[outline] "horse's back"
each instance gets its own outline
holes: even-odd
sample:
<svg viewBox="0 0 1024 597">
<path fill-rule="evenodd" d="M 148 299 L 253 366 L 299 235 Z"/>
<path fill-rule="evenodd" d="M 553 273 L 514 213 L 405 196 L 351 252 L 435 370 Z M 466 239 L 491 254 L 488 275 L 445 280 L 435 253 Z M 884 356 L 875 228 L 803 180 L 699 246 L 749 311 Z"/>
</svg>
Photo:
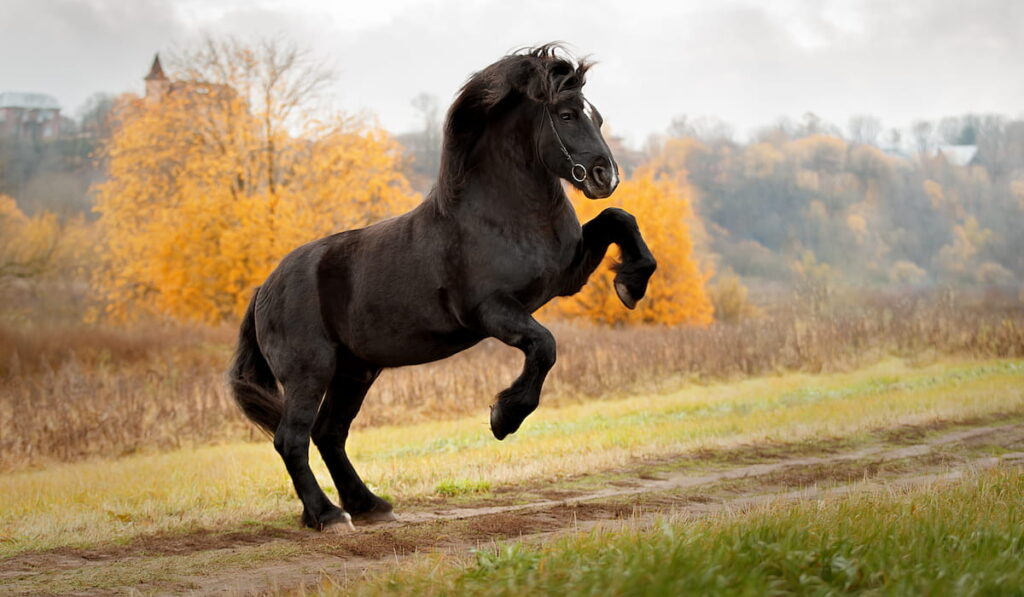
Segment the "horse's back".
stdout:
<svg viewBox="0 0 1024 597">
<path fill-rule="evenodd" d="M 278 336 L 288 345 L 305 342 L 326 342 L 359 360 L 377 367 L 397 366 L 427 362 L 447 357 L 479 341 L 482 337 L 467 330 L 454 314 L 445 286 L 444 253 L 444 234 L 419 210 L 366 227 L 329 236 L 300 247 L 285 257 L 261 288 L 258 296 L 256 317 L 263 337 Z"/>
<path fill-rule="evenodd" d="M 384 366 L 398 366 L 422 363 L 444 358 L 478 342 L 481 336 L 467 330 L 456 314 L 460 308 L 450 287 L 447 243 L 453 238 L 444 228 L 445 223 L 422 208 L 364 229 L 352 243 L 333 247 L 323 259 L 321 273 L 321 293 L 327 319 L 341 341 L 359 357 Z M 348 273 L 343 279 L 334 273 L 343 269 Z"/>
</svg>

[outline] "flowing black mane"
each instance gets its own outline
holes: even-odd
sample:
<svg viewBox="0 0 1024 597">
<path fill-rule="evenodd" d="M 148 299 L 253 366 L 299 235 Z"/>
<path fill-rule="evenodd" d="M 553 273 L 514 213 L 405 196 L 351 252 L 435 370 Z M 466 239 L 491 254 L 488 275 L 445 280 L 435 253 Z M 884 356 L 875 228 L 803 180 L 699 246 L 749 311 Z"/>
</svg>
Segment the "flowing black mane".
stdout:
<svg viewBox="0 0 1024 597">
<path fill-rule="evenodd" d="M 467 161 L 489 118 L 493 113 L 526 98 L 543 105 L 553 105 L 578 95 L 585 84 L 585 75 L 593 64 L 585 59 L 575 59 L 560 43 L 550 43 L 533 48 L 524 48 L 506 56 L 475 74 L 464 84 L 450 108 L 445 121 L 442 154 L 437 182 L 430 198 L 442 213 L 457 197 L 466 171 Z"/>
</svg>

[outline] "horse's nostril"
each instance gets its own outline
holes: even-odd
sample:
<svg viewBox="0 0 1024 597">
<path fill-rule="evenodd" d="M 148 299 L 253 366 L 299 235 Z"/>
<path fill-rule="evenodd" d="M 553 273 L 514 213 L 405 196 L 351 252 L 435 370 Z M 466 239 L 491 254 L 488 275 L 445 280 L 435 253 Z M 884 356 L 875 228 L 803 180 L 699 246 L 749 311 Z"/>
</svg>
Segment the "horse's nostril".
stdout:
<svg viewBox="0 0 1024 597">
<path fill-rule="evenodd" d="M 593 175 L 596 181 L 602 185 L 606 186 L 610 183 L 611 177 L 610 172 L 607 168 L 600 166 L 595 166 L 593 169 Z"/>
</svg>

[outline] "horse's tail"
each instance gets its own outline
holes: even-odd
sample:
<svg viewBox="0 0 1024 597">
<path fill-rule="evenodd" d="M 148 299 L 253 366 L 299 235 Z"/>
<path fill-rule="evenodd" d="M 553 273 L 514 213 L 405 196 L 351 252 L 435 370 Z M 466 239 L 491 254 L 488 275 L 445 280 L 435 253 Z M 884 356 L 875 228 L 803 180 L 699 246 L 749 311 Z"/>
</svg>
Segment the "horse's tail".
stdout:
<svg viewBox="0 0 1024 597">
<path fill-rule="evenodd" d="M 275 378 L 257 343 L 254 310 L 259 287 L 257 288 L 247 309 L 240 328 L 238 345 L 229 374 L 229 383 L 236 402 L 247 417 L 270 434 L 274 434 L 282 417 L 284 403 Z"/>
</svg>

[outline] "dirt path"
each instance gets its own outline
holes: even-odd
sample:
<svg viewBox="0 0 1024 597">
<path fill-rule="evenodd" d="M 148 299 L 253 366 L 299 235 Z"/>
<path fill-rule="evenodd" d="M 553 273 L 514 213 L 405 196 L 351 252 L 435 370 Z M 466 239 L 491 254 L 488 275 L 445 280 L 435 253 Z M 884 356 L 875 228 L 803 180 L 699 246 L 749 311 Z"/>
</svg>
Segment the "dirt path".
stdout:
<svg viewBox="0 0 1024 597">
<path fill-rule="evenodd" d="M 764 461 L 753 464 L 717 463 L 718 468 L 650 473 L 648 467 L 617 475 L 608 487 L 594 491 L 565 491 L 557 498 L 494 505 L 494 498 L 462 507 L 414 511 L 403 515 L 399 522 L 360 528 L 348 535 L 326 536 L 303 530 L 266 527 L 230 532 L 209 531 L 141 538 L 129 544 L 79 550 L 67 548 L 19 555 L 0 562 L 0 591 L 9 594 L 80 594 L 139 593 L 166 594 L 246 594 L 298 588 L 320 582 L 325 575 L 339 582 L 355 580 L 418 552 L 444 551 L 463 554 L 475 547 L 514 537 L 539 542 L 556 535 L 615 521 L 638 525 L 658 516 L 681 514 L 698 515 L 748 508 L 774 500 L 820 499 L 824 496 L 956 479 L 967 470 L 1024 464 L 1024 425 L 1001 425 L 953 431 L 907 444 L 891 443 L 820 455 L 776 458 L 757 456 Z M 916 435 L 912 432 L 893 434 L 896 438 Z M 745 459 L 759 453 L 752 447 Z M 679 457 L 692 463 L 692 454 Z"/>
</svg>

